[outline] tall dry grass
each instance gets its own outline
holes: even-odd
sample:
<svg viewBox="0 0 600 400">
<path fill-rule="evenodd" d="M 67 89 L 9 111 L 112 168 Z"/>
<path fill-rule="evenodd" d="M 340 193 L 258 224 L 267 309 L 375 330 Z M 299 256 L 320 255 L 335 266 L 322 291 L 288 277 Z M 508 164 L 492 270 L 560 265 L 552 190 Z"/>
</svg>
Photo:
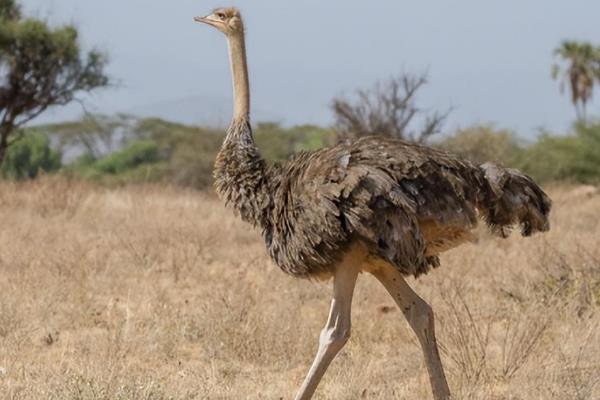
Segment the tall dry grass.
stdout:
<svg viewBox="0 0 600 400">
<path fill-rule="evenodd" d="M 239 222 L 211 196 L 191 191 L 154 186 L 108 190 L 60 179 L 47 178 L 27 184 L 0 182 L 0 399 L 270 399 L 291 398 L 311 362 L 328 309 L 330 285 L 295 280 L 282 273 L 269 263 L 258 234 Z M 502 242 L 484 234 L 478 245 L 466 245 L 443 256 L 443 267 L 411 284 L 432 304 L 437 316 L 438 336 L 451 387 L 457 399 L 600 399 L 600 226 L 600 195 L 578 188 L 556 188 L 550 191 L 555 201 L 552 232 L 525 240 L 516 236 Z M 356 292 L 351 341 L 331 366 L 315 398 L 322 399 L 427 399 L 430 395 L 428 380 L 416 339 L 384 290 L 369 276 L 361 276 Z"/>
</svg>

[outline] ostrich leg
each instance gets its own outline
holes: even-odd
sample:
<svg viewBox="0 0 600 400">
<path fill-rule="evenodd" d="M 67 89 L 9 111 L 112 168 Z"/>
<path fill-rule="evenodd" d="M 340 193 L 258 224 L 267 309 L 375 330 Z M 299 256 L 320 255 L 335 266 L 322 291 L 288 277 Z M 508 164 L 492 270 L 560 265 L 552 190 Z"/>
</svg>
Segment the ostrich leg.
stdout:
<svg viewBox="0 0 600 400">
<path fill-rule="evenodd" d="M 382 283 L 400 308 L 417 336 L 423 351 L 432 389 L 434 399 L 439 400 L 446 400 L 450 399 L 450 393 L 441 362 L 435 336 L 434 325 L 434 316 L 431 307 L 412 290 L 405 280 L 400 272 L 390 265 L 386 266 L 372 272 L 375 277 Z"/>
<path fill-rule="evenodd" d="M 351 310 L 352 298 L 359 270 L 359 266 L 351 262 L 342 262 L 337 267 L 334 275 L 333 294 L 329 316 L 326 324 L 320 335 L 319 346 L 317 354 L 308 374 L 295 398 L 297 400 L 307 400 L 311 399 L 321 379 L 329 365 L 350 337 L 351 321 Z"/>
</svg>

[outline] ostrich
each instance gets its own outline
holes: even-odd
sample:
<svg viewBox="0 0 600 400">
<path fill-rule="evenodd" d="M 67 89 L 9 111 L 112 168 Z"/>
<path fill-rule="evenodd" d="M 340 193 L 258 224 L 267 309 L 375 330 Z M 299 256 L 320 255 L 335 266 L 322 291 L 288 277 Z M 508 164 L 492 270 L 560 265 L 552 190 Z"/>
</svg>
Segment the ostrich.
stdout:
<svg viewBox="0 0 600 400">
<path fill-rule="evenodd" d="M 350 337 L 352 296 L 359 272 L 370 273 L 385 287 L 403 313 L 421 345 L 435 400 L 450 399 L 450 393 L 436 343 L 433 312 L 430 306 L 410 288 L 404 277 L 412 275 L 417 277 L 439 266 L 439 254 L 472 239 L 478 219 L 482 218 L 496 235 L 507 237 L 512 226 L 519 225 L 523 236 L 549 229 L 550 198 L 529 178 L 518 171 L 488 163 L 478 166 L 451 154 L 424 146 L 384 137 L 367 137 L 311 152 L 303 152 L 282 163 L 269 164 L 262 159 L 254 141 L 249 117 L 250 101 L 243 20 L 236 8 L 219 8 L 207 16 L 193 18 L 225 33 L 229 47 L 234 95 L 233 118 L 214 166 L 215 188 L 220 197 L 245 221 L 260 229 L 270 257 L 285 272 L 295 277 L 321 280 L 333 277 L 333 295 L 328 319 L 320 335 L 316 357 L 296 396 L 297 400 L 310 399 L 330 363 Z"/>
</svg>

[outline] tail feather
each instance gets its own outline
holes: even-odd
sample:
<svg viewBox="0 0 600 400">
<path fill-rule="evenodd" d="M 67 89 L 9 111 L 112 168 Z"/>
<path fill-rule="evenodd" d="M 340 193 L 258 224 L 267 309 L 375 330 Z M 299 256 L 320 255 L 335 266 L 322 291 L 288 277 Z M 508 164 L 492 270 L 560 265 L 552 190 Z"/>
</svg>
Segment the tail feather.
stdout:
<svg viewBox="0 0 600 400">
<path fill-rule="evenodd" d="M 506 238 L 514 226 L 520 225 L 522 236 L 529 236 L 536 232 L 548 231 L 550 227 L 548 216 L 551 208 L 551 200 L 543 190 L 528 176 L 517 170 L 503 168 L 492 163 L 486 163 L 480 166 L 483 172 L 487 185 L 480 209 L 485 220 L 493 233 Z"/>
</svg>

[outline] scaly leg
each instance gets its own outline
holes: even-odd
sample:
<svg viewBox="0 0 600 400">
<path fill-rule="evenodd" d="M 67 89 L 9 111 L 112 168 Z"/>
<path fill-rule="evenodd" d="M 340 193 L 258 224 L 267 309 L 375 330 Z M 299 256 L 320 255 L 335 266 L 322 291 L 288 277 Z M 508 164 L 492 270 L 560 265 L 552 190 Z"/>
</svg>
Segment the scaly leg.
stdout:
<svg viewBox="0 0 600 400">
<path fill-rule="evenodd" d="M 353 292 L 359 271 L 359 267 L 353 263 L 349 263 L 343 262 L 337 267 L 334 277 L 333 297 L 330 310 L 329 316 L 326 324 L 320 335 L 319 348 L 315 359 L 299 391 L 296 396 L 295 400 L 307 400 L 311 399 L 323 375 L 331 362 L 348 340 L 350 336 L 351 322 L 351 308 Z"/>
<path fill-rule="evenodd" d="M 385 266 L 372 272 L 372 273 L 385 287 L 402 311 L 417 336 L 423 351 L 432 389 L 434 399 L 439 400 L 445 400 L 450 399 L 450 391 L 445 376 L 440 358 L 435 336 L 434 325 L 434 316 L 431 307 L 412 290 L 405 280 L 400 272 L 389 264 Z"/>
</svg>

